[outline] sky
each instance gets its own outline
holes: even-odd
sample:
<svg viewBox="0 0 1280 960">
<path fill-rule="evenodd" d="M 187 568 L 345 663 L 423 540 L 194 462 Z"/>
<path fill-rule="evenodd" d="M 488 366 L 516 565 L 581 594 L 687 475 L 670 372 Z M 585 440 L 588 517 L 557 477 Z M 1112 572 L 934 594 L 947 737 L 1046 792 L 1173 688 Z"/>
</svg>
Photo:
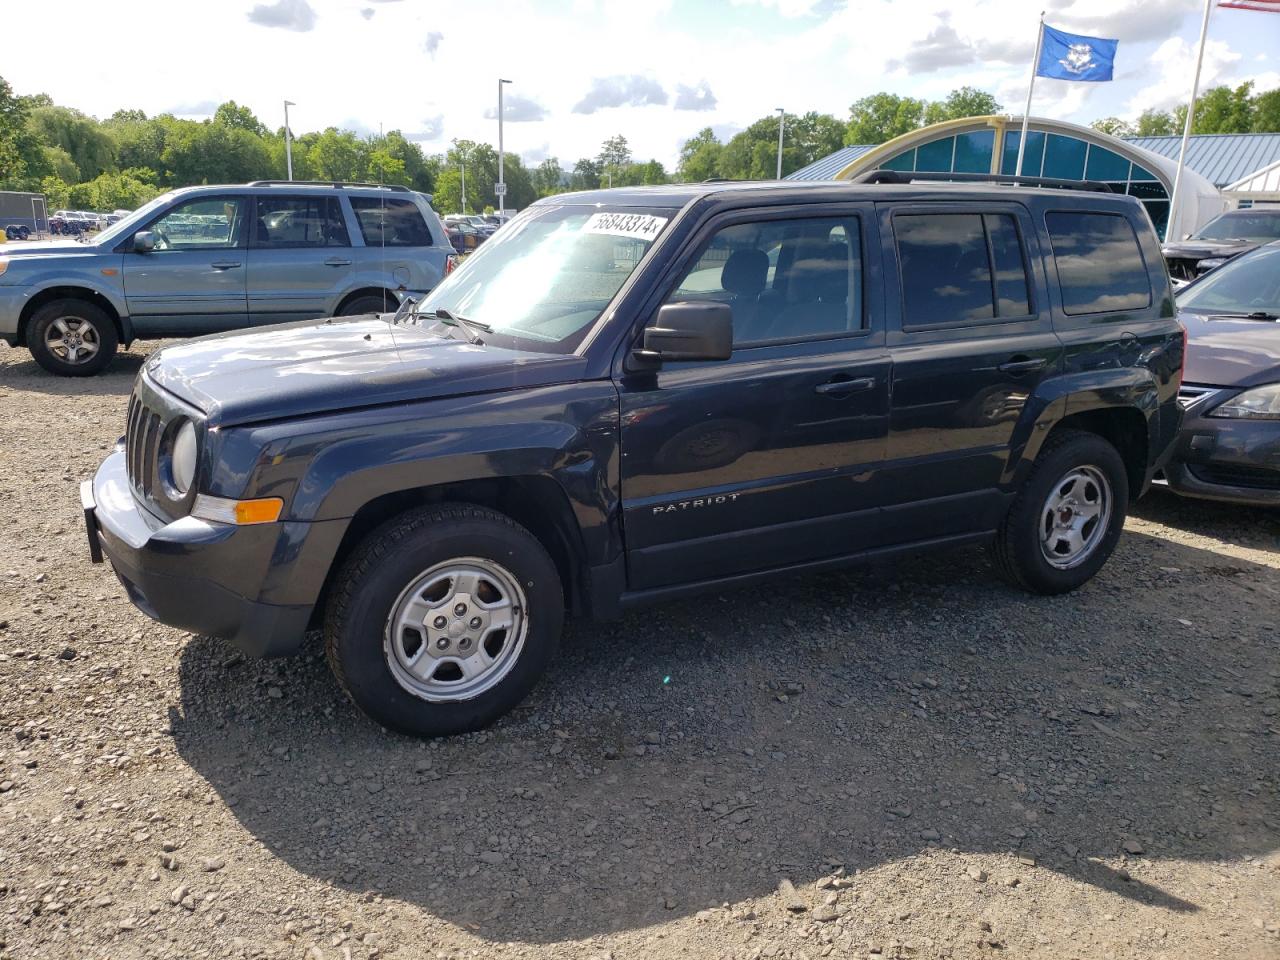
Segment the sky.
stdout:
<svg viewBox="0 0 1280 960">
<path fill-rule="evenodd" d="M 1086 123 L 1109 114 L 1130 119 L 1148 107 L 1169 108 L 1189 95 L 1203 0 L 967 0 L 629 0 L 178 0 L 45 0 L 35 3 L 6 0 L 4 33 L 22 41 L 5 48 L 58 51 L 38 69 L 28 57 L 9 57 L 1 70 L 18 93 L 48 92 L 56 102 L 104 119 L 120 107 L 201 119 L 226 99 L 246 104 L 272 129 L 282 125 L 285 98 L 295 134 L 337 126 L 367 133 L 398 128 L 430 153 L 443 152 L 454 137 L 497 143 L 497 80 L 506 77 L 505 147 L 532 164 L 555 155 L 566 168 L 617 133 L 626 136 L 637 159 L 655 158 L 673 168 L 682 141 L 708 125 L 724 138 L 779 107 L 796 114 L 815 109 L 847 120 L 850 103 L 877 90 L 937 100 L 963 84 L 992 91 L 1008 113 L 1022 114 L 1040 7 L 1050 26 L 1119 40 L 1115 82 L 1095 84 L 1039 79 L 1031 114 Z M 1214 8 L 1202 87 L 1254 79 L 1261 90 L 1280 86 L 1280 15 Z M 83 51 L 78 66 L 68 66 L 70 50 Z"/>
</svg>

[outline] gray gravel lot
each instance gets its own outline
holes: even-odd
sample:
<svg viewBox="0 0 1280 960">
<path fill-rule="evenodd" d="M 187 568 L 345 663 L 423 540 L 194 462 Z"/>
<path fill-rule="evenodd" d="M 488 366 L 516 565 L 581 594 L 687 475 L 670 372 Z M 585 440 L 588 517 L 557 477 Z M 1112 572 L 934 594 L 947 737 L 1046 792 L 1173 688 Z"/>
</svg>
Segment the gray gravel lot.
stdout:
<svg viewBox="0 0 1280 960">
<path fill-rule="evenodd" d="M 1076 595 L 1047 600 L 999 586 L 980 551 L 954 553 L 683 602 L 633 615 L 616 624 L 574 626 L 554 671 L 520 710 L 488 732 L 427 744 L 389 734 L 360 717 L 339 693 L 314 642 L 300 660 L 247 661 L 223 643 L 154 625 L 130 606 L 108 568 L 89 565 L 76 491 L 122 430 L 125 402 L 144 353 L 137 345 L 90 381 L 55 380 L 18 350 L 0 350 L 0 957 L 572 958 L 1065 957 L 1280 958 L 1280 514 L 1148 496 L 1102 576 Z"/>
</svg>

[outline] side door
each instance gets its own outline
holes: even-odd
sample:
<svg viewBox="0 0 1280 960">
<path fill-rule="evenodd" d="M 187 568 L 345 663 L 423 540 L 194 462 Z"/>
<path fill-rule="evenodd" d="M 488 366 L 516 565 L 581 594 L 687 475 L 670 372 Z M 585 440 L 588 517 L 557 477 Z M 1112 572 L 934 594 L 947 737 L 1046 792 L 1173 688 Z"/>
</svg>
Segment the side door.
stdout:
<svg viewBox="0 0 1280 960">
<path fill-rule="evenodd" d="M 715 300 L 731 305 L 735 348 L 727 361 L 663 363 L 658 369 L 625 374 L 619 381 L 621 412 L 621 483 L 629 588 L 637 590 L 718 578 L 855 553 L 880 541 L 879 516 L 870 481 L 883 460 L 887 426 L 889 362 L 884 336 L 879 245 L 870 204 L 837 204 L 735 212 L 713 220 L 694 238 L 663 303 Z"/>
<path fill-rule="evenodd" d="M 1027 210 L 1021 204 L 877 204 L 886 256 L 886 295 L 890 317 L 888 344 L 893 361 L 887 463 L 884 473 L 886 512 L 896 542 L 909 542 L 993 529 L 1007 499 L 1000 486 L 1015 443 L 1023 443 L 1037 411 L 1031 401 L 1041 380 L 1060 369 L 1064 349 L 1053 328 L 1038 234 Z"/>
<path fill-rule="evenodd" d="M 247 325 L 245 225 L 247 201 L 242 195 L 204 195 L 181 202 L 157 216 L 138 232 L 151 232 L 156 245 L 149 253 L 136 252 L 130 237 L 121 246 L 125 296 L 134 331 L 138 336 L 189 336 L 237 328 Z"/>
<path fill-rule="evenodd" d="M 352 194 L 348 198 L 364 245 L 355 249 L 357 260 L 357 279 L 361 286 L 374 286 L 389 289 L 402 289 L 418 294 L 430 291 L 443 279 L 448 256 L 449 241 L 445 236 L 435 237 L 416 202 L 405 196 L 384 196 Z M 388 308 L 395 310 L 396 303 L 393 299 Z"/>
<path fill-rule="evenodd" d="M 247 291 L 249 314 L 254 325 L 320 318 L 336 307 L 342 295 L 353 287 L 354 257 L 346 222 L 337 196 L 321 194 L 279 195 L 273 193 L 253 196 L 254 213 L 249 233 Z"/>
</svg>

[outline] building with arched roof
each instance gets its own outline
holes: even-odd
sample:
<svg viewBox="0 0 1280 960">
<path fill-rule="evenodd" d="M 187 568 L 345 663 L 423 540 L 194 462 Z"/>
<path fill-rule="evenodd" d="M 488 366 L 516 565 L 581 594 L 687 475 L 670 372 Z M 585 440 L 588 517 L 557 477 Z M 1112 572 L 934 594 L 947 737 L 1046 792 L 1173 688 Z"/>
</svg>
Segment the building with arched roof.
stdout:
<svg viewBox="0 0 1280 960">
<path fill-rule="evenodd" d="M 1116 191 L 1139 198 L 1162 237 L 1182 237 L 1226 209 L 1226 202 L 1216 186 L 1189 166 L 1183 172 L 1183 193 L 1176 224 L 1168 224 L 1177 161 L 1088 127 L 1034 116 L 1030 121 L 1022 171 L 1024 175 L 1106 182 Z M 909 172 L 1014 174 L 1021 135 L 1021 118 L 995 115 L 946 121 L 914 130 L 878 146 L 849 146 L 790 175 L 788 179 L 849 179 L 876 168 Z"/>
</svg>

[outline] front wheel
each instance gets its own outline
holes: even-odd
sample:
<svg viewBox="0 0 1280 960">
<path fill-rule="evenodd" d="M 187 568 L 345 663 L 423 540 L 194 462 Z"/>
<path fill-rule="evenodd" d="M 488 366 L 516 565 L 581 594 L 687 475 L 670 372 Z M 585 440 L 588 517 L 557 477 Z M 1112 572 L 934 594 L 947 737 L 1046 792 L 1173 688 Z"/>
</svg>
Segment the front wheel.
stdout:
<svg viewBox="0 0 1280 960">
<path fill-rule="evenodd" d="M 1126 515 L 1129 492 L 1126 467 L 1115 447 L 1098 435 L 1084 431 L 1066 430 L 1049 437 L 993 541 L 992 554 L 995 567 L 1007 581 L 1030 591 L 1052 595 L 1074 590 L 1092 578 L 1105 564 L 1120 537 Z"/>
<path fill-rule="evenodd" d="M 36 362 L 52 373 L 64 376 L 89 376 L 100 372 L 109 362 L 119 346 L 115 323 L 101 308 L 85 300 L 63 299 L 50 302 L 36 311 L 27 328 L 26 342 Z"/>
<path fill-rule="evenodd" d="M 340 307 L 337 316 L 355 316 L 367 314 L 378 314 L 396 310 L 398 302 L 392 294 L 387 293 L 380 295 L 363 295 L 355 298 Z"/>
<path fill-rule="evenodd" d="M 563 623 L 564 597 L 556 566 L 538 540 L 513 520 L 488 508 L 458 504 L 422 508 L 393 519 L 372 533 L 343 566 L 328 605 L 325 624 L 326 655 L 337 680 L 359 708 L 374 720 L 394 730 L 421 736 L 443 736 L 482 729 L 517 705 L 532 689 L 555 653 Z"/>
</svg>

